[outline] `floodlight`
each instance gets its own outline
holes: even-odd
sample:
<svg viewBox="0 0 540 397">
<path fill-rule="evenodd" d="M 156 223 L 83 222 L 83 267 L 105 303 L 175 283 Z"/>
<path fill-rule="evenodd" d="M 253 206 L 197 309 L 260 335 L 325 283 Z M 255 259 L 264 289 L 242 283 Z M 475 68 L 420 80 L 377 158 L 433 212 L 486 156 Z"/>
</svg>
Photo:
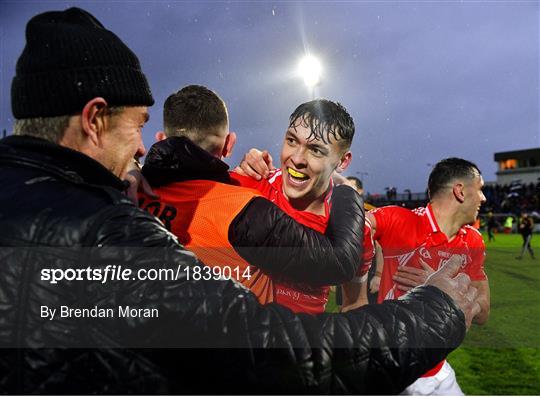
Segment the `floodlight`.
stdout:
<svg viewBox="0 0 540 397">
<path fill-rule="evenodd" d="M 308 55 L 301 60 L 298 68 L 299 74 L 304 80 L 305 84 L 310 88 L 314 88 L 318 83 L 319 85 L 322 68 L 320 63 L 318 59 L 310 55 Z"/>
</svg>

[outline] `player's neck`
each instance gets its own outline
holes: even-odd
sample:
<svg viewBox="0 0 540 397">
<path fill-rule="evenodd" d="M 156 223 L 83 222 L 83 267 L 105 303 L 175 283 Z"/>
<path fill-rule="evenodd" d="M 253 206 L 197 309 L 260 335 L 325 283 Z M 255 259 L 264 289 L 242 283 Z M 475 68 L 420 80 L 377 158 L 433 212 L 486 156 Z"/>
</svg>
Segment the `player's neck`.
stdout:
<svg viewBox="0 0 540 397">
<path fill-rule="evenodd" d="M 431 201 L 431 207 L 437 224 L 442 232 L 447 236 L 448 240 L 452 240 L 457 234 L 460 229 L 463 225 L 457 217 L 456 218 L 455 212 L 451 205 L 442 201 Z"/>
<path fill-rule="evenodd" d="M 327 189 L 323 194 L 316 195 L 314 191 L 312 191 L 304 197 L 296 198 L 290 198 L 286 193 L 284 188 L 282 188 L 282 193 L 293 208 L 298 211 L 304 211 L 316 214 L 317 215 L 326 215 L 325 201 L 330 189 L 329 185 Z"/>
<path fill-rule="evenodd" d="M 325 200 L 324 196 L 314 199 L 292 199 L 288 198 L 289 202 L 293 208 L 299 211 L 304 211 L 316 214 L 317 215 L 325 215 Z"/>
</svg>

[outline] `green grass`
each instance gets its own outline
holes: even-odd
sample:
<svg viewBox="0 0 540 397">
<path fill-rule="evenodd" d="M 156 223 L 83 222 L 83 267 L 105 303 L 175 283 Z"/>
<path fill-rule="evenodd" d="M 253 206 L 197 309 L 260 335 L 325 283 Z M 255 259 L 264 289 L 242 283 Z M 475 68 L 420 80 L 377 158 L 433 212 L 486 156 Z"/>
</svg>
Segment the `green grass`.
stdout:
<svg viewBox="0 0 540 397">
<path fill-rule="evenodd" d="M 523 260 L 514 259 L 519 254 L 522 240 L 520 235 L 505 235 L 497 234 L 495 242 L 487 243 L 487 256 L 485 266 L 489 279 L 491 291 L 491 311 L 489 321 L 483 326 L 472 326 L 462 346 L 451 354 L 448 359 L 456 372 L 459 384 L 466 394 L 487 395 L 540 395 L 540 259 L 540 235 L 535 235 L 532 241 L 537 260 L 532 260 L 527 252 Z"/>
<path fill-rule="evenodd" d="M 451 354 L 448 359 L 456 372 L 458 381 L 465 394 L 484 395 L 540 395 L 540 258 L 540 235 L 535 234 L 532 241 L 537 260 L 532 260 L 527 254 L 523 260 L 515 259 L 521 248 L 521 235 L 496 234 L 496 242 L 487 243 L 487 254 L 485 268 L 489 279 L 491 291 L 491 311 L 489 321 L 483 326 L 472 326 L 462 346 Z M 327 311 L 335 311 L 334 300 L 331 296 Z"/>
</svg>

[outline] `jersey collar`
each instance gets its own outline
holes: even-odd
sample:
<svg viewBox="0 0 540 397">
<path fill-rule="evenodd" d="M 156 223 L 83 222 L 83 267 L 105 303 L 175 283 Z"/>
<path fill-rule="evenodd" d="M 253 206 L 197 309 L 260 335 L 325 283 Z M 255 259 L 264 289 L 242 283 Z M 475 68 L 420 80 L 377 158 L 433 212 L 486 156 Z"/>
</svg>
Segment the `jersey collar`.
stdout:
<svg viewBox="0 0 540 397">
<path fill-rule="evenodd" d="M 430 202 L 426 207 L 426 226 L 428 229 L 429 234 L 432 240 L 437 243 L 440 243 L 448 241 L 447 237 L 441 230 L 438 224 L 436 219 Z M 456 237 L 465 235 L 467 233 L 465 228 L 461 227 L 458 231 Z"/>
<path fill-rule="evenodd" d="M 440 228 L 436 220 L 432 207 L 430 203 L 426 206 L 426 217 L 428 221 L 428 227 L 431 233 L 436 233 L 441 232 Z"/>
</svg>

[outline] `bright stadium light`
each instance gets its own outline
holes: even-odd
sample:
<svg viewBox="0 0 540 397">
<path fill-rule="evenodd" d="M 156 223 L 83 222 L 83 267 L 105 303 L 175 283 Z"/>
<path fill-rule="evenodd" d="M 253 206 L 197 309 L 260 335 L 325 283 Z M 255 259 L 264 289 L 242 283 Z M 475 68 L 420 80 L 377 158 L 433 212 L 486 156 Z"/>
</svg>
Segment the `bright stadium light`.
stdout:
<svg viewBox="0 0 540 397">
<path fill-rule="evenodd" d="M 303 79 L 308 88 L 312 89 L 314 87 L 319 84 L 322 68 L 320 63 L 318 59 L 310 55 L 303 58 L 300 62 L 298 70 L 299 74 Z"/>
</svg>

